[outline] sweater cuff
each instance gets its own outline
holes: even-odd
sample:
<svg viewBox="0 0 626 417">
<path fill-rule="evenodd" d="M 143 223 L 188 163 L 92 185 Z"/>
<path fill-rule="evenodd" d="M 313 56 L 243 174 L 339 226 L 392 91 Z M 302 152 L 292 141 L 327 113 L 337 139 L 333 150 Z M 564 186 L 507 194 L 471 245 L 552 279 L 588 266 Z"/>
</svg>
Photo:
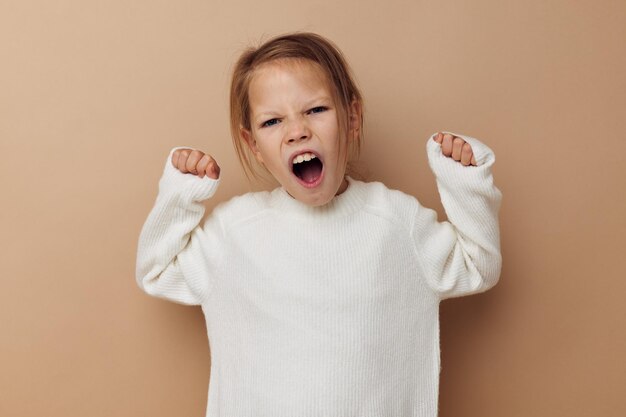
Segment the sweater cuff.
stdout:
<svg viewBox="0 0 626 417">
<path fill-rule="evenodd" d="M 178 149 L 195 149 L 187 146 L 172 148 L 165 162 L 164 170 L 161 178 L 159 182 L 159 194 L 177 194 L 181 196 L 184 201 L 203 201 L 213 196 L 217 190 L 219 183 L 219 179 L 213 179 L 205 175 L 201 178 L 196 175 L 187 173 L 183 173 L 176 168 L 171 162 L 172 154 Z"/>
<path fill-rule="evenodd" d="M 448 133 L 461 138 L 471 145 L 477 165 L 475 166 L 471 165 L 465 166 L 460 162 L 448 157 L 443 154 L 441 145 L 434 140 L 437 134 L 431 135 L 427 142 L 427 154 L 430 167 L 438 180 L 446 182 L 448 178 L 455 182 L 467 185 L 477 185 L 483 180 L 491 175 L 491 167 L 495 161 L 495 154 L 489 147 L 477 139 L 472 137 L 451 132 L 444 131 L 441 133 Z"/>
</svg>

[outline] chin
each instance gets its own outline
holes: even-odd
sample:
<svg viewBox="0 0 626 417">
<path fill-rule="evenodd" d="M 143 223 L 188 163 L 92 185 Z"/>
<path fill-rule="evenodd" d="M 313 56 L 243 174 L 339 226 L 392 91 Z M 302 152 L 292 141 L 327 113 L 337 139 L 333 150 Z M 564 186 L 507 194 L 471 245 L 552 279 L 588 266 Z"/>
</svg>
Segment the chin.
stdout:
<svg viewBox="0 0 626 417">
<path fill-rule="evenodd" d="M 302 203 L 312 207 L 317 207 L 322 206 L 328 203 L 332 200 L 336 193 L 330 192 L 324 192 L 320 190 L 322 192 L 313 194 L 301 193 L 295 193 L 290 195 Z"/>
</svg>

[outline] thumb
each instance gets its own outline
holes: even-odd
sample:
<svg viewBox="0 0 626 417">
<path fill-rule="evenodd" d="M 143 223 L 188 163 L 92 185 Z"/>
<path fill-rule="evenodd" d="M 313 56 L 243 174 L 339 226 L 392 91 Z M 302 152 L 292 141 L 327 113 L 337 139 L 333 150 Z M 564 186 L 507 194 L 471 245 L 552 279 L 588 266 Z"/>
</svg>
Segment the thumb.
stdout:
<svg viewBox="0 0 626 417">
<path fill-rule="evenodd" d="M 220 168 L 216 161 L 215 160 L 211 158 L 207 166 L 206 173 L 207 176 L 215 180 L 219 178 L 220 172 Z"/>
</svg>

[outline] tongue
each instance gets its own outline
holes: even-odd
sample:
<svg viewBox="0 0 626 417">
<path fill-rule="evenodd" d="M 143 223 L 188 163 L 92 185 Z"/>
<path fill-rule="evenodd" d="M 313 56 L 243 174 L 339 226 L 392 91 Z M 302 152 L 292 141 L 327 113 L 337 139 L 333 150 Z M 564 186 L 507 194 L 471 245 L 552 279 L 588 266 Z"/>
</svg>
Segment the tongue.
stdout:
<svg viewBox="0 0 626 417">
<path fill-rule="evenodd" d="M 311 183 L 317 180 L 321 174 L 322 166 L 318 160 L 314 159 L 314 160 L 307 162 L 302 163 L 299 171 L 299 175 L 302 180 L 308 183 Z"/>
</svg>

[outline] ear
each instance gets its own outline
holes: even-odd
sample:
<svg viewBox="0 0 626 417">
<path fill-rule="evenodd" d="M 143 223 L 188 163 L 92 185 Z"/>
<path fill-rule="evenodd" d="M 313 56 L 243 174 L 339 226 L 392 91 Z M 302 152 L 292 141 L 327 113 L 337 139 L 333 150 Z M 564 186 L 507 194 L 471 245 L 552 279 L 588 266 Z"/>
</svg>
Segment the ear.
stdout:
<svg viewBox="0 0 626 417">
<path fill-rule="evenodd" d="M 360 133 L 362 114 L 362 107 L 361 102 L 355 99 L 351 102 L 349 110 L 349 119 L 350 133 L 349 138 L 355 140 L 359 137 Z"/>
<path fill-rule="evenodd" d="M 243 139 L 254 155 L 257 161 L 261 164 L 263 164 L 263 160 L 259 150 L 256 144 L 256 141 L 251 131 L 242 127 L 240 129 L 240 135 Z"/>
</svg>

